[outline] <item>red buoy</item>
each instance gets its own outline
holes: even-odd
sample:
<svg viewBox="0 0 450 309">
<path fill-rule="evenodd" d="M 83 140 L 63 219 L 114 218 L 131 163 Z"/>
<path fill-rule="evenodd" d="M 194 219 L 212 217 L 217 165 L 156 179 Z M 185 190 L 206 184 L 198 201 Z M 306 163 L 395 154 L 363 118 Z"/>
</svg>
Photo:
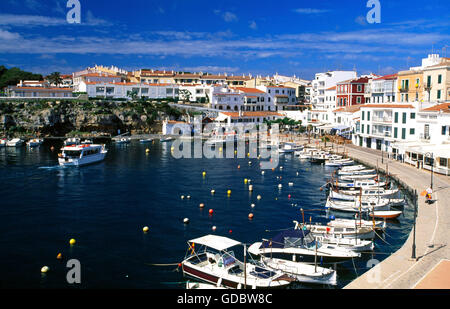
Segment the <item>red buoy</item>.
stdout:
<svg viewBox="0 0 450 309">
<path fill-rule="evenodd" d="M 288 196 L 289 200 L 291 197 L 290 193 Z"/>
<path fill-rule="evenodd" d="M 212 215 L 213 213 L 213 209 L 209 209 L 209 214 Z"/>
</svg>

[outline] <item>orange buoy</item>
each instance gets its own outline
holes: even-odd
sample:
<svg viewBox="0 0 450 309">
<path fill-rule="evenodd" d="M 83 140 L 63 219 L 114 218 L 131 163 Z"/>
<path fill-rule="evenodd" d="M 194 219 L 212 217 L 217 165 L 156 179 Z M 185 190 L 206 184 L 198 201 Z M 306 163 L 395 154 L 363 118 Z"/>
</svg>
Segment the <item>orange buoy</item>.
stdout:
<svg viewBox="0 0 450 309">
<path fill-rule="evenodd" d="M 240 165 L 238 165 L 237 168 L 240 169 Z"/>
<path fill-rule="evenodd" d="M 205 205 L 202 203 L 198 206 L 201 208 L 204 208 Z"/>
<path fill-rule="evenodd" d="M 253 216 L 255 216 L 251 213 L 248 215 L 249 219 L 253 219 Z"/>
<path fill-rule="evenodd" d="M 59 252 L 56 258 L 59 260 L 62 259 L 62 254 L 60 253 Z"/>
</svg>

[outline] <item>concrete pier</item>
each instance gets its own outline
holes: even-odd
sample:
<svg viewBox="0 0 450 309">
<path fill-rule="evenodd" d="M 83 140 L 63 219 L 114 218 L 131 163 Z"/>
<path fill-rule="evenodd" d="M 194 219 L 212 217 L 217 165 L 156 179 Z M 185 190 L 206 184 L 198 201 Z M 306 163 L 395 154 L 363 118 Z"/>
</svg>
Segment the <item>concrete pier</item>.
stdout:
<svg viewBox="0 0 450 309">
<path fill-rule="evenodd" d="M 431 178 L 430 172 L 420 170 L 415 167 L 383 157 L 384 164 L 381 164 L 381 151 L 372 150 L 350 145 L 345 145 L 348 156 L 360 162 L 374 167 L 378 166 L 381 172 L 385 172 L 387 162 L 389 173 L 413 190 L 417 190 L 418 196 L 418 204 L 415 237 L 416 253 L 416 259 L 412 259 L 413 235 L 413 230 L 404 245 L 396 252 L 353 281 L 344 288 L 349 289 L 398 289 L 427 288 L 425 279 L 440 262 L 450 258 L 449 236 L 450 222 L 450 177 L 433 173 L 433 204 L 425 204 L 425 198 L 419 194 L 430 186 Z M 449 267 L 443 272 L 436 276 L 443 278 L 450 276 Z"/>
</svg>

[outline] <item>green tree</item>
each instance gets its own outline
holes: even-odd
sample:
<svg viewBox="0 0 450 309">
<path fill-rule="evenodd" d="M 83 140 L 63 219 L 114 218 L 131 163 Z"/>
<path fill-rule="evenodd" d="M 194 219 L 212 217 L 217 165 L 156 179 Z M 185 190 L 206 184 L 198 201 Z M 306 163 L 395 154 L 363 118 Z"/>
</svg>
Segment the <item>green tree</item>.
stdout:
<svg viewBox="0 0 450 309">
<path fill-rule="evenodd" d="M 62 79 L 60 73 L 61 72 L 52 72 L 47 78 L 47 80 L 51 83 L 49 84 L 54 84 L 56 86 L 60 85 L 62 83 Z"/>
<path fill-rule="evenodd" d="M 3 72 L 0 77 L 0 89 L 4 89 L 2 88 L 9 86 L 16 85 L 22 80 L 42 80 L 43 78 L 41 74 L 35 74 L 28 72 L 23 71 L 20 69 L 16 67 L 10 69 L 6 69 L 4 66 L 0 67 L 0 72 L 3 71 Z"/>
</svg>

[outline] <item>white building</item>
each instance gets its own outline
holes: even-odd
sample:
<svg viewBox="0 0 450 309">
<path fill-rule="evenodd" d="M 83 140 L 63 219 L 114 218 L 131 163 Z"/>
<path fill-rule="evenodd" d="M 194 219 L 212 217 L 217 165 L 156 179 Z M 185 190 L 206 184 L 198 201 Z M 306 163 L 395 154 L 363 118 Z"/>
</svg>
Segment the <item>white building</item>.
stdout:
<svg viewBox="0 0 450 309">
<path fill-rule="evenodd" d="M 267 86 L 257 86 L 256 88 L 266 93 L 267 95 L 267 100 L 268 106 L 275 106 L 275 111 L 279 111 L 286 110 L 287 105 L 296 105 L 297 101 L 296 95 L 296 91 L 294 88 L 282 86 L 273 86 L 269 85 Z"/>
<path fill-rule="evenodd" d="M 396 102 L 397 83 L 397 79 L 398 75 L 393 73 L 392 75 L 388 75 L 370 80 L 369 82 L 371 94 L 371 98 L 370 103 L 391 103 Z"/>
<path fill-rule="evenodd" d="M 321 73 L 317 73 L 314 80 L 312 82 L 311 103 L 314 109 L 318 109 L 317 105 L 323 105 L 325 102 L 326 90 L 335 86 L 340 82 L 347 80 L 353 79 L 357 78 L 357 73 L 353 71 L 330 71 L 332 72 Z"/>
</svg>

